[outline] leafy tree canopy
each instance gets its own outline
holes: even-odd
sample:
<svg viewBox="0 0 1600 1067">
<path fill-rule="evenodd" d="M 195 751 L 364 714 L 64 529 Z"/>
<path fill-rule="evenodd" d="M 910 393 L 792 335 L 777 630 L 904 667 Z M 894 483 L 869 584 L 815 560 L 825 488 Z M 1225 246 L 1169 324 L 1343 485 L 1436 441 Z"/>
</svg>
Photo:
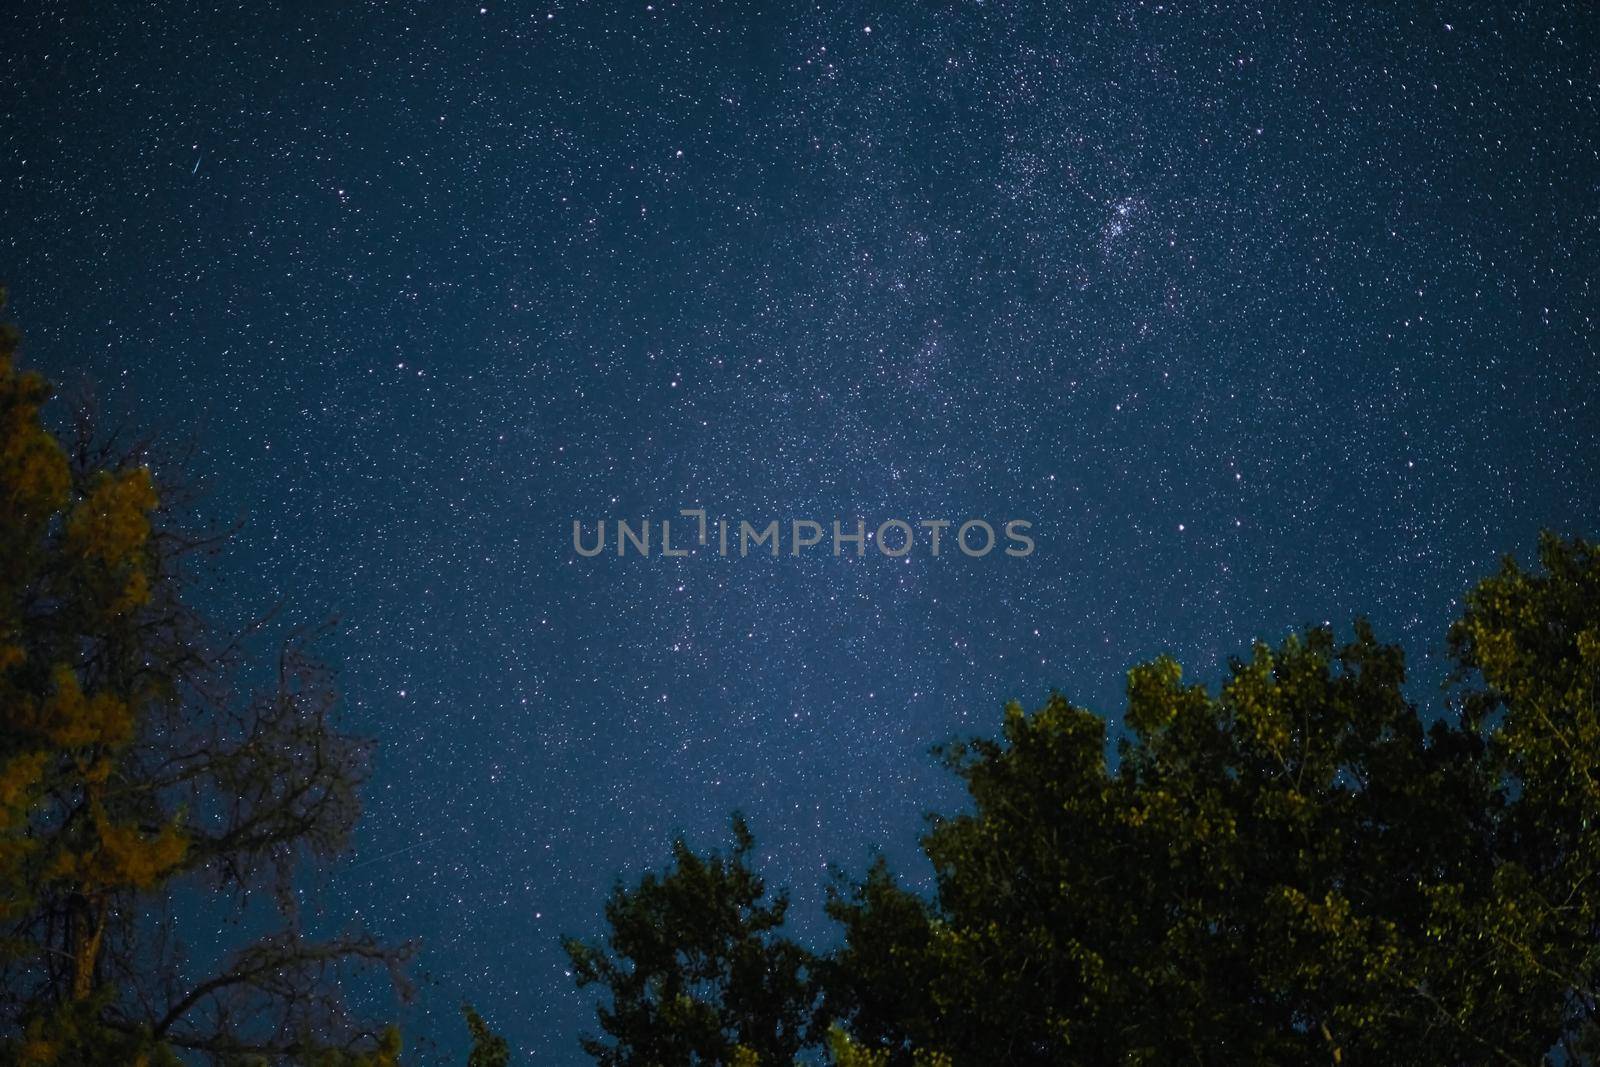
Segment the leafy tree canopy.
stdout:
<svg viewBox="0 0 1600 1067">
<path fill-rule="evenodd" d="M 7 325 L 0 332 L 0 930 L 0 1062 L 78 1067 L 206 1061 L 231 1065 L 300 1063 L 322 1067 L 379 1067 L 397 1062 L 401 1044 L 394 1030 L 350 1012 L 339 997 L 339 979 L 353 967 L 398 965 L 408 949 L 383 946 L 359 931 L 320 940 L 306 934 L 295 900 L 305 860 L 328 861 L 342 851 L 360 811 L 369 744 L 339 729 L 332 677 L 302 639 L 286 643 L 263 690 L 237 687 L 240 644 L 206 624 L 188 598 L 192 563 L 209 542 L 179 534 L 141 445 L 100 438 L 86 419 L 59 437 L 40 418 L 49 385 L 15 365 L 17 333 Z M 216 920 L 250 911 L 254 930 L 275 907 L 277 926 L 238 944 L 217 971 L 200 973 L 188 963 L 173 895 L 183 886 L 199 889 Z"/>
<path fill-rule="evenodd" d="M 585 1038 L 582 1046 L 601 1064 L 684 1063 L 788 1063 L 806 1042 L 815 995 L 810 954 L 777 934 L 788 904 L 785 894 L 768 895 L 763 881 L 749 866 L 755 842 L 741 817 L 733 817 L 734 846 L 727 855 L 696 856 L 680 838 L 673 847 L 673 867 L 663 875 L 649 874 L 631 891 L 619 885 L 606 905 L 610 951 L 571 938 L 565 942 L 579 986 L 600 983 L 610 992 L 609 1003 L 599 1007 L 599 1024 L 609 1039 Z"/>
<path fill-rule="evenodd" d="M 1566 1063 L 1594 1062 L 1600 944 L 1600 552 L 1586 542 L 1543 537 L 1535 571 L 1508 560 L 1470 593 L 1448 636 L 1456 669 L 1443 713 L 1426 716 L 1406 699 L 1404 657 L 1358 620 L 1350 641 L 1315 627 L 1233 661 L 1215 690 L 1190 682 L 1169 657 L 1130 670 L 1123 727 L 1113 739 L 1102 717 L 1055 694 L 1037 711 L 1008 706 L 999 737 L 960 740 L 937 751 L 971 796 L 968 811 L 933 819 L 922 843 L 937 878 L 931 898 L 903 889 L 883 862 L 830 895 L 843 943 L 820 959 L 786 943 L 750 894 L 749 833 L 738 823 L 733 861 L 700 861 L 679 843 L 671 870 L 613 895 L 610 950 L 571 943 L 580 983 L 600 982 L 611 995 L 599 1016 L 612 1041 L 587 1045 L 604 1064 L 789 1063 L 789 1043 L 743 1041 L 742 1034 L 803 1035 L 838 1064 L 1366 1063 L 1397 1055 L 1413 1064 L 1534 1063 L 1557 1051 Z M 764 986 L 780 999 L 735 996 L 730 963 L 738 948 L 764 970 L 798 977 Z M 804 972 L 771 968 L 771 961 L 804 961 Z"/>
</svg>

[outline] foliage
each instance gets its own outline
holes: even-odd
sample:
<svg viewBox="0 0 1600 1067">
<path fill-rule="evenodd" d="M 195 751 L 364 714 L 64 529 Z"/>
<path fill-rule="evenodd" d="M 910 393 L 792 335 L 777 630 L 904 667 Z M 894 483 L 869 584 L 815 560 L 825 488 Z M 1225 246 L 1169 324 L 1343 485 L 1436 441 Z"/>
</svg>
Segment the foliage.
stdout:
<svg viewBox="0 0 1600 1067">
<path fill-rule="evenodd" d="M 1490 890 L 1481 898 L 1458 894 L 1443 895 L 1438 908 L 1442 933 L 1476 944 L 1476 955 L 1461 962 L 1498 974 L 1502 981 L 1542 993 L 1541 1011 L 1560 1014 L 1564 1048 L 1572 1062 L 1600 1062 L 1597 1052 L 1597 992 L 1600 988 L 1600 696 L 1600 549 L 1581 540 L 1563 541 L 1547 534 L 1539 542 L 1539 572 L 1528 572 L 1507 556 L 1497 574 L 1479 584 L 1468 596 L 1463 616 L 1449 631 L 1460 683 L 1467 687 L 1466 712 L 1491 741 L 1495 769 L 1503 776 L 1508 805 L 1496 824 L 1496 868 Z"/>
<path fill-rule="evenodd" d="M 610 1040 L 585 1037 L 582 1045 L 599 1063 L 611 1065 L 680 1064 L 788 1064 L 808 1039 L 810 1015 L 815 998 L 810 955 L 788 940 L 773 935 L 783 921 L 788 899 L 781 892 L 769 898 L 762 880 L 749 866 L 754 842 L 742 818 L 733 817 L 734 846 L 727 855 L 696 856 L 680 838 L 673 847 L 673 867 L 662 874 L 648 873 L 633 890 L 618 885 L 606 905 L 610 951 L 575 939 L 565 941 L 579 985 L 602 984 L 610 996 L 597 1010 L 601 1028 Z"/>
<path fill-rule="evenodd" d="M 32 1064 L 162 1064 L 181 1053 L 228 1064 L 298 1063 L 374 1067 L 397 1060 L 399 1037 L 347 1014 L 338 995 L 338 978 L 352 965 L 394 966 L 405 954 L 357 933 L 317 942 L 304 936 L 294 900 L 302 860 L 332 858 L 343 849 L 358 810 L 369 745 L 338 730 L 332 677 L 299 639 L 284 646 L 271 685 L 255 695 L 233 695 L 239 644 L 207 626 L 187 601 L 191 561 L 210 543 L 175 533 L 142 445 L 118 446 L 80 419 L 76 434 L 58 438 L 41 420 L 51 390 L 39 376 L 16 368 L 17 334 L 8 325 L 0 334 L 0 924 L 0 1060 Z M 215 903 L 214 921 L 249 913 L 253 930 L 276 904 L 277 928 L 239 946 L 215 974 L 194 974 L 174 928 L 174 893 L 195 888 Z"/>
<path fill-rule="evenodd" d="M 820 997 L 804 1030 L 838 1065 L 1234 1062 L 1363 1063 L 1399 1055 L 1409 1064 L 1538 1063 L 1559 1046 L 1567 1063 L 1593 1063 L 1600 972 L 1600 550 L 1545 536 L 1536 573 L 1509 561 L 1472 591 L 1449 635 L 1456 668 L 1445 713 L 1427 718 L 1406 699 L 1404 658 L 1359 619 L 1346 643 L 1315 627 L 1233 661 L 1215 691 L 1186 681 L 1177 662 L 1163 657 L 1130 670 L 1123 730 L 1112 740 L 1104 719 L 1056 694 L 1034 713 L 1009 705 L 999 737 L 962 740 L 937 750 L 970 793 L 970 810 L 933 820 L 922 843 L 937 880 L 931 899 L 902 888 L 882 861 L 829 897 L 844 943 L 807 967 Z M 678 844 L 675 873 L 612 897 L 612 950 L 631 971 L 587 948 L 575 953 L 581 982 L 604 981 L 618 1006 L 600 1014 L 619 1043 L 589 1048 L 604 1063 L 733 1063 L 731 1036 L 754 1021 L 726 997 L 710 996 L 686 972 L 700 931 L 737 929 L 697 886 L 707 867 Z M 766 953 L 783 945 L 774 924 L 764 924 Z M 789 1063 L 787 1049 L 758 1062 Z M 719 1035 L 696 1045 L 685 1032 Z M 750 850 L 741 824 L 737 856 Z"/>
<path fill-rule="evenodd" d="M 467 1067 L 508 1067 L 510 1060 L 509 1048 L 505 1039 L 490 1031 L 485 1022 L 471 1005 L 462 1005 L 462 1012 L 467 1024 L 472 1043 L 467 1062 Z"/>
</svg>

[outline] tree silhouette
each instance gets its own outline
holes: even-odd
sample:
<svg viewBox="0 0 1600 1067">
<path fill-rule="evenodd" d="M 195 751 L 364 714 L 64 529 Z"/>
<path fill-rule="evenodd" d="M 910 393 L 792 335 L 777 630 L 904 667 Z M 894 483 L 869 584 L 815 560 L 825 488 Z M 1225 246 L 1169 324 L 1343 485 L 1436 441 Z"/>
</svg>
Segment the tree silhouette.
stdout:
<svg viewBox="0 0 1600 1067">
<path fill-rule="evenodd" d="M 714 1063 L 788 1063 L 807 1041 L 815 992 L 809 976 L 810 954 L 774 934 L 783 921 L 788 899 L 781 892 L 768 900 L 764 883 L 749 865 L 754 842 L 742 818 L 734 816 L 732 851 L 701 859 L 681 839 L 673 845 L 674 866 L 660 875 L 648 874 L 631 891 L 619 885 L 606 905 L 610 950 L 569 938 L 565 944 L 580 986 L 599 982 L 610 996 L 599 1012 L 600 1026 L 609 1039 L 585 1038 L 582 1046 L 599 1062 L 607 1065 Z"/>
<path fill-rule="evenodd" d="M 858 882 L 832 886 L 828 910 L 843 929 L 842 945 L 807 966 L 822 999 L 812 1005 L 807 1037 L 839 1065 L 1243 1062 L 1464 1064 L 1538 1062 L 1559 1046 L 1567 1063 L 1595 1063 L 1600 965 L 1600 550 L 1545 535 L 1536 572 L 1510 561 L 1471 592 L 1448 634 L 1456 668 L 1443 714 L 1427 718 L 1406 699 L 1403 655 L 1358 619 L 1349 642 L 1315 627 L 1233 661 L 1216 691 L 1186 681 L 1177 662 L 1163 657 L 1128 672 L 1125 724 L 1113 740 L 1104 719 L 1056 694 L 1034 713 L 1009 705 L 999 738 L 967 738 L 936 750 L 970 795 L 969 810 L 933 820 L 922 844 L 936 875 L 931 898 L 903 889 L 881 860 Z M 706 1019 L 720 1036 L 756 1022 L 719 991 L 672 977 L 670 998 L 654 976 L 679 970 L 640 962 L 694 959 L 701 931 L 728 928 L 706 893 L 678 892 L 665 912 L 650 902 L 703 866 L 679 844 L 673 873 L 618 891 L 607 910 L 616 960 L 578 952 L 580 983 L 601 980 L 611 991 L 601 1023 L 619 1042 L 589 1049 L 604 1063 L 733 1063 L 741 1050 L 730 1041 L 677 1045 L 685 1020 Z M 767 922 L 763 951 L 781 958 L 806 958 Z M 751 851 L 741 826 L 737 855 Z"/>
<path fill-rule="evenodd" d="M 16 369 L 17 333 L 8 325 L 0 335 L 0 923 L 0 1011 L 9 1030 L 0 1054 L 23 1063 L 88 1065 L 168 1062 L 186 1051 L 218 1063 L 382 1064 L 395 1062 L 400 1044 L 394 1032 L 350 1013 L 340 998 L 337 980 L 353 966 L 396 966 L 408 953 L 358 932 L 322 939 L 307 937 L 295 901 L 306 860 L 329 861 L 343 849 L 359 812 L 370 744 L 339 729 L 333 677 L 311 652 L 312 633 L 285 642 L 271 680 L 259 693 L 235 694 L 245 644 L 209 627 L 188 601 L 194 567 L 210 541 L 181 536 L 165 510 L 143 448 L 97 437 L 83 421 L 64 444 L 40 420 L 50 389 L 39 376 Z M 189 964 L 174 899 L 182 888 L 199 890 L 208 920 L 248 916 L 240 928 L 264 931 L 240 944 L 218 971 L 203 974 Z"/>
</svg>

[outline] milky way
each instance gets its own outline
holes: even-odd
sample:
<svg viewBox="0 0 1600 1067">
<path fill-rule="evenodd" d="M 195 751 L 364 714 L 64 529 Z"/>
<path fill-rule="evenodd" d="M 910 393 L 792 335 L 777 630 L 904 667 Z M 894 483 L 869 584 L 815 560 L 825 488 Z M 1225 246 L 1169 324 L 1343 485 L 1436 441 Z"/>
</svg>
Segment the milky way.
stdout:
<svg viewBox="0 0 1600 1067">
<path fill-rule="evenodd" d="M 317 898 L 326 919 L 423 939 L 424 990 L 410 1029 L 454 1048 L 456 1003 L 468 998 L 534 1062 L 572 1063 L 592 1009 L 566 976 L 558 935 L 597 933 L 608 886 L 664 861 L 674 831 L 715 845 L 733 808 L 748 814 L 772 881 L 794 887 L 800 933 L 821 943 L 825 864 L 859 871 L 876 845 L 915 883 L 920 812 L 960 801 L 926 749 L 951 734 L 995 731 L 1006 698 L 1039 704 L 1053 687 L 1116 718 L 1127 666 L 1166 650 L 1204 680 L 1255 637 L 1363 612 L 1411 654 L 1418 700 L 1434 700 L 1443 627 L 1466 584 L 1544 528 L 1599 535 L 1600 19 L 1591 5 L 1436 5 L 1411 17 L 1364 5 L 1026 5 L 987 3 L 784 8 L 480 3 L 230 9 L 181 4 L 9 5 L 0 19 L 10 59 L 0 79 L 0 261 L 31 361 L 61 381 L 89 376 L 108 409 L 193 439 L 210 514 L 248 519 L 209 591 L 225 616 L 284 601 L 287 621 L 342 616 L 334 640 L 352 722 L 384 744 L 353 858 Z M 738 519 L 1030 518 L 1033 556 L 580 558 L 571 548 L 572 519 L 670 517 L 683 507 Z"/>
</svg>

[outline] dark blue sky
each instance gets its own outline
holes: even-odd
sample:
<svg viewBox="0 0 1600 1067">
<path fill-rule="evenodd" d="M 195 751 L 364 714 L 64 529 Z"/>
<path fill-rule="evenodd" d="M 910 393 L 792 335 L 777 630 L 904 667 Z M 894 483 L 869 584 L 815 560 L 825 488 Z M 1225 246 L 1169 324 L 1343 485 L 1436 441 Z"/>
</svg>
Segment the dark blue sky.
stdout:
<svg viewBox="0 0 1600 1067">
<path fill-rule="evenodd" d="M 1052 687 L 1115 718 L 1128 665 L 1167 650 L 1205 679 L 1255 637 L 1366 611 L 1429 680 L 1456 597 L 1504 551 L 1530 549 L 1538 528 L 1600 534 L 1600 89 L 1600 16 L 1591 4 L 1372 5 L 1054 4 L 579 5 L 480 2 L 386 5 L 9 4 L 0 16 L 0 264 L 32 363 L 68 383 L 87 373 L 110 409 L 199 442 L 191 474 L 212 485 L 208 513 L 248 518 L 212 592 L 225 617 L 284 601 L 290 621 L 336 613 L 349 719 L 384 744 L 354 856 L 321 900 L 329 917 L 424 940 L 425 991 L 414 1032 L 456 1043 L 455 1003 L 471 998 L 533 1063 L 574 1063 L 590 1009 L 565 976 L 559 933 L 595 934 L 611 880 L 661 863 L 676 829 L 709 846 L 742 808 L 812 935 L 826 861 L 859 870 L 878 844 L 915 880 L 918 814 L 960 801 L 925 750 L 953 733 L 994 731 L 1004 699 L 1039 704 Z M 695 506 L 734 519 L 1031 518 L 1038 547 L 1032 558 L 577 559 L 571 519 L 658 518 Z"/>
</svg>

